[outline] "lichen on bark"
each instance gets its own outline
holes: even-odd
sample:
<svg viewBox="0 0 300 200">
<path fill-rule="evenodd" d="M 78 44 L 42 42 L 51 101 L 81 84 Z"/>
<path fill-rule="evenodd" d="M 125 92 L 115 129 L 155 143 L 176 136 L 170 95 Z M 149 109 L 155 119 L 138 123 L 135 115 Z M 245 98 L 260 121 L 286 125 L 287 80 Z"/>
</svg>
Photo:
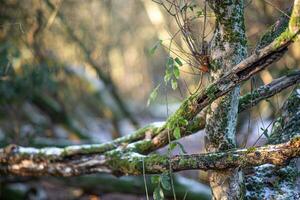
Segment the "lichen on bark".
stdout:
<svg viewBox="0 0 300 200">
<path fill-rule="evenodd" d="M 216 17 L 216 27 L 213 38 L 210 44 L 210 54 L 212 62 L 215 66 L 211 70 L 211 74 L 212 80 L 216 80 L 226 73 L 226 71 L 243 60 L 247 55 L 245 30 L 244 19 L 244 1 L 238 1 L 230 0 L 220 1 L 217 0 L 208 2 Z M 206 134 L 205 138 L 206 146 L 206 150 L 210 152 L 219 151 L 230 149 L 236 147 L 235 129 L 238 110 L 238 102 L 240 90 L 240 86 L 237 86 L 229 93 L 213 102 L 207 114 L 206 127 Z M 242 176 L 238 169 L 232 169 L 219 172 L 215 171 L 210 173 L 209 177 L 214 199 L 235 199 L 240 198 L 243 194 L 242 188 L 240 184 L 242 181 Z"/>
</svg>

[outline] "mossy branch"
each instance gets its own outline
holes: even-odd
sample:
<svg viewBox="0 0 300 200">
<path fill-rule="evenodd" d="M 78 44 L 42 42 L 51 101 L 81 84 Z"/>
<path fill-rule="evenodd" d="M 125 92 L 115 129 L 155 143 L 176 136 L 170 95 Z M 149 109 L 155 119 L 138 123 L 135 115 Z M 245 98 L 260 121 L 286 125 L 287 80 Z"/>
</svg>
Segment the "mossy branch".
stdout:
<svg viewBox="0 0 300 200">
<path fill-rule="evenodd" d="M 268 98 L 295 84 L 300 83 L 300 71 L 299 70 L 292 72 L 287 75 L 274 80 L 270 83 L 266 85 L 260 87 L 251 92 L 244 95 L 239 98 L 239 113 L 240 113 L 258 104 L 259 102 Z M 140 153 L 148 153 L 158 149 L 168 144 L 168 130 L 164 130 L 158 134 L 151 140 L 142 141 L 137 143 L 137 151 Z M 196 116 L 193 120 L 191 120 L 186 128 L 181 128 L 181 136 L 184 137 L 192 134 L 205 128 L 206 120 L 205 112 L 201 112 L 200 114 Z M 171 140 L 175 140 L 174 136 L 170 133 Z"/>
<path fill-rule="evenodd" d="M 0 150 L 0 174 L 11 174 L 23 176 L 39 176 L 43 175 L 60 176 L 71 176 L 95 173 L 110 173 L 116 175 L 139 175 L 143 174 L 143 165 L 147 174 L 157 174 L 165 172 L 169 170 L 169 165 L 171 165 L 172 171 L 178 171 L 195 169 L 208 170 L 221 170 L 230 168 L 258 166 L 267 163 L 275 165 L 286 165 L 292 159 L 300 156 L 300 137 L 296 137 L 285 143 L 255 148 L 251 147 L 247 149 L 238 149 L 225 152 L 185 155 L 179 155 L 171 157 L 160 155 L 155 155 L 143 156 L 139 154 L 130 152 L 125 152 L 119 149 L 108 152 L 102 155 L 80 155 L 72 157 L 63 157 L 64 150 L 57 148 L 46 148 L 42 149 L 28 148 L 16 146 L 10 146 L 4 149 Z"/>
</svg>

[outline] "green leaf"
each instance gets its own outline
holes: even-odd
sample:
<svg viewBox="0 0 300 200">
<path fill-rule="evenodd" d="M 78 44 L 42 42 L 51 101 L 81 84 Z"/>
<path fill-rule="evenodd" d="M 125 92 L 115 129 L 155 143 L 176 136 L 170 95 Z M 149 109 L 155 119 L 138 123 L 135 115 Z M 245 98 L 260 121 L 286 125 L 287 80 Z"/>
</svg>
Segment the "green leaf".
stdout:
<svg viewBox="0 0 300 200">
<path fill-rule="evenodd" d="M 162 174 L 160 175 L 162 176 L 160 176 L 162 188 L 166 190 L 171 190 L 170 178 L 168 174 L 164 173 Z"/>
<path fill-rule="evenodd" d="M 156 87 L 151 93 L 149 97 L 147 102 L 147 106 L 149 106 L 151 102 L 155 100 L 157 96 L 159 87 L 160 87 L 160 84 L 157 86 Z"/>
<path fill-rule="evenodd" d="M 175 77 L 177 80 L 180 76 L 180 72 L 178 66 L 174 66 L 173 71 Z"/>
<path fill-rule="evenodd" d="M 158 186 L 158 187 L 155 188 L 153 194 L 153 200 L 163 200 L 164 198 L 164 194 L 162 188 Z"/>
<path fill-rule="evenodd" d="M 176 90 L 178 86 L 177 80 L 176 79 L 172 79 L 171 81 L 171 85 L 173 90 Z"/>
<path fill-rule="evenodd" d="M 155 175 L 151 176 L 151 183 L 154 184 L 159 184 L 160 180 L 160 176 L 158 175 Z"/>
<path fill-rule="evenodd" d="M 167 85 L 171 78 L 172 74 L 172 72 L 170 68 L 167 68 L 165 73 L 164 80 L 165 84 Z"/>
<path fill-rule="evenodd" d="M 162 40 L 157 41 L 155 44 L 154 44 L 152 48 L 150 48 L 148 53 L 151 55 L 153 55 L 158 47 L 162 44 Z"/>
<path fill-rule="evenodd" d="M 167 67 L 168 67 L 172 68 L 174 64 L 174 59 L 171 57 L 169 57 L 167 63 Z"/>
<path fill-rule="evenodd" d="M 180 125 L 187 126 L 188 125 L 188 121 L 182 117 L 181 116 L 178 120 L 178 124 Z"/>
<path fill-rule="evenodd" d="M 182 66 L 183 65 L 181 61 L 177 56 L 175 59 L 175 62 L 180 66 Z"/>
<path fill-rule="evenodd" d="M 180 128 L 178 127 L 176 127 L 173 133 L 174 136 L 177 140 L 181 138 Z"/>
</svg>

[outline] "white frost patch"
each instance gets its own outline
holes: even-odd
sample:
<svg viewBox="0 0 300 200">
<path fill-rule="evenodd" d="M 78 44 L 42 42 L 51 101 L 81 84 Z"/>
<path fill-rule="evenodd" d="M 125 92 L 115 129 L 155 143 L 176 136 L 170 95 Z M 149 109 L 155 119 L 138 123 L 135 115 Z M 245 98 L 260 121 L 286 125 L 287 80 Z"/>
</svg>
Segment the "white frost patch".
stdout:
<svg viewBox="0 0 300 200">
<path fill-rule="evenodd" d="M 39 150 L 35 148 L 29 147 L 18 147 L 18 151 L 21 153 L 28 154 L 38 154 L 39 152 Z"/>
<path fill-rule="evenodd" d="M 135 152 L 132 152 L 130 155 L 134 157 L 144 157 L 146 156 Z"/>
<path fill-rule="evenodd" d="M 64 170 L 65 173 L 68 174 L 72 172 L 70 171 L 72 171 L 70 167 L 66 167 Z"/>
<path fill-rule="evenodd" d="M 150 125 L 152 125 L 157 128 L 161 127 L 166 123 L 163 121 L 159 122 L 154 122 Z"/>
<path fill-rule="evenodd" d="M 54 155 L 58 156 L 61 155 L 62 151 L 63 152 L 61 148 L 52 147 L 50 148 L 44 148 L 40 150 L 40 152 L 46 155 Z"/>
<path fill-rule="evenodd" d="M 299 99 L 300 97 L 300 89 L 296 89 L 296 94 Z"/>
<path fill-rule="evenodd" d="M 105 156 L 104 156 L 101 158 L 93 159 L 77 165 L 80 167 L 90 167 L 94 166 L 101 165 L 105 164 L 106 160 L 105 161 Z"/>
<path fill-rule="evenodd" d="M 86 148 L 83 146 L 89 146 L 87 145 L 76 145 L 72 146 L 69 146 L 64 149 L 67 151 L 77 151 L 83 148 Z"/>
</svg>

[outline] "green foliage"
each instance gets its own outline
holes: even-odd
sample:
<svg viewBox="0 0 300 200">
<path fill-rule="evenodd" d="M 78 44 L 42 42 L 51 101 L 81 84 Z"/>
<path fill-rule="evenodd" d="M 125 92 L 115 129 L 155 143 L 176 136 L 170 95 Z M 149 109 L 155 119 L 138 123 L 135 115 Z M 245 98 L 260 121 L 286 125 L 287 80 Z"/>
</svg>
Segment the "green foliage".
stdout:
<svg viewBox="0 0 300 200">
<path fill-rule="evenodd" d="M 173 90 L 176 90 L 178 86 L 177 80 L 176 79 L 172 79 L 171 81 L 171 85 Z"/>
<path fill-rule="evenodd" d="M 158 40 L 149 50 L 149 52 L 148 50 L 149 55 L 153 55 L 159 46 L 161 46 L 162 42 L 162 40 Z"/>
<path fill-rule="evenodd" d="M 151 93 L 149 97 L 147 102 L 147 106 L 149 106 L 151 103 L 152 102 L 155 100 L 158 94 L 158 91 L 160 87 L 160 83 L 159 85 L 155 87 L 153 91 Z"/>
<path fill-rule="evenodd" d="M 181 138 L 180 128 L 178 127 L 177 126 L 174 130 L 173 135 L 177 140 Z"/>
<path fill-rule="evenodd" d="M 183 65 L 180 59 L 177 56 L 175 59 L 170 56 L 167 61 L 166 65 L 166 69 L 164 79 L 164 81 L 166 85 L 171 81 L 171 86 L 173 90 L 176 90 L 178 86 L 178 84 L 177 80 L 178 80 L 180 76 L 180 72 L 179 67 L 181 67 Z"/>
<path fill-rule="evenodd" d="M 161 184 L 162 188 L 169 191 L 170 190 L 171 190 L 170 178 L 169 174 L 165 173 L 164 173 L 160 175 Z"/>
<path fill-rule="evenodd" d="M 182 66 L 183 65 L 181 61 L 177 56 L 175 59 L 175 62 L 180 66 Z"/>
<path fill-rule="evenodd" d="M 171 189 L 171 178 L 169 173 L 167 172 L 165 172 L 160 175 L 155 175 L 151 177 L 151 183 L 155 185 L 155 188 L 153 194 L 153 199 L 156 200 L 160 200 L 164 199 L 164 190 L 170 191 Z"/>
<path fill-rule="evenodd" d="M 188 125 L 188 121 L 182 117 L 179 117 L 177 122 L 179 125 L 180 126 L 187 126 Z"/>
<path fill-rule="evenodd" d="M 153 195 L 153 199 L 156 200 L 163 200 L 164 198 L 164 194 L 162 189 L 159 185 L 159 187 L 156 187 L 154 190 Z"/>
</svg>

